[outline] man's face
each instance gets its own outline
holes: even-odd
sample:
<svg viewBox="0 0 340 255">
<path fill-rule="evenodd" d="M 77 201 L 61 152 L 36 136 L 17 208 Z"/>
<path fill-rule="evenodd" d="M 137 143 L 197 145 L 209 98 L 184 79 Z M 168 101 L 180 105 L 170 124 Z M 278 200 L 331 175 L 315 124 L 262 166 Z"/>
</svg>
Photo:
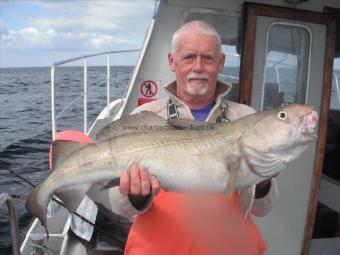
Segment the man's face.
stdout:
<svg viewBox="0 0 340 255">
<path fill-rule="evenodd" d="M 209 36 L 187 33 L 179 35 L 177 43 L 177 50 L 173 53 L 169 53 L 168 57 L 170 68 L 175 73 L 177 82 L 177 95 L 185 101 L 195 97 L 213 97 L 215 93 L 217 78 L 218 73 L 222 71 L 224 66 L 224 55 L 219 50 L 217 40 L 214 36 Z"/>
</svg>

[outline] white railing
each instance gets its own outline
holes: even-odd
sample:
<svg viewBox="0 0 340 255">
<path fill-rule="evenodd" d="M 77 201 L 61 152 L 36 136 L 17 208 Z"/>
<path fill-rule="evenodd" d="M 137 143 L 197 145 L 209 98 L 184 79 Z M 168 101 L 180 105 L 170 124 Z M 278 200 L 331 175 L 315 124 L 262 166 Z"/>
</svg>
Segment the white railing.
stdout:
<svg viewBox="0 0 340 255">
<path fill-rule="evenodd" d="M 51 104 L 52 126 L 52 138 L 54 139 L 56 133 L 57 127 L 57 120 L 65 110 L 71 106 L 75 101 L 81 97 L 81 95 L 76 98 L 63 109 L 57 116 L 56 114 L 55 91 L 56 82 L 55 81 L 56 67 L 79 60 L 84 60 L 83 68 L 84 68 L 83 94 L 83 125 L 84 133 L 86 134 L 88 130 L 87 115 L 87 96 L 88 80 L 87 59 L 93 57 L 103 55 L 107 55 L 107 76 L 106 80 L 107 86 L 107 117 L 110 113 L 110 54 L 126 53 L 131 52 L 139 52 L 141 49 L 132 49 L 130 50 L 108 51 L 93 54 L 85 55 L 56 62 L 51 66 Z"/>
<path fill-rule="evenodd" d="M 222 77 L 234 80 L 238 82 L 239 81 L 239 77 L 234 76 L 230 75 L 222 74 L 218 74 L 219 77 Z"/>
</svg>

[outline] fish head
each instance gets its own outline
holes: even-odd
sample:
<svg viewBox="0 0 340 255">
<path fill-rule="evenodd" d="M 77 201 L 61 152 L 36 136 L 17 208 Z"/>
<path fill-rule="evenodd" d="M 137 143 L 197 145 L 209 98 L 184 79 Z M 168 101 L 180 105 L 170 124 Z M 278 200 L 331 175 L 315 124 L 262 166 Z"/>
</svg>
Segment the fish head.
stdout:
<svg viewBox="0 0 340 255">
<path fill-rule="evenodd" d="M 317 136 L 313 133 L 318 121 L 318 114 L 311 106 L 299 104 L 291 104 L 263 112 L 263 113 L 258 116 L 258 120 L 244 132 L 240 139 L 241 146 L 249 148 L 254 151 L 276 155 L 286 162 L 290 161 L 298 157 Z M 256 113 L 253 118 L 257 118 Z"/>
</svg>

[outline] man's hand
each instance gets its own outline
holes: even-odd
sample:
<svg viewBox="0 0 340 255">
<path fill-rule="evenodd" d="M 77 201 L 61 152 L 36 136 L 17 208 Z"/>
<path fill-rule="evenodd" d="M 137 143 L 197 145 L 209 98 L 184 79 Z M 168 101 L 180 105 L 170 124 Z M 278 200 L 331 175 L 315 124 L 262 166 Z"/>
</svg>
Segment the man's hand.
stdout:
<svg viewBox="0 0 340 255">
<path fill-rule="evenodd" d="M 133 206 L 137 209 L 142 209 L 150 194 L 157 195 L 160 190 L 160 184 L 156 176 L 150 176 L 146 167 L 139 167 L 133 164 L 131 167 L 123 172 L 120 178 L 120 184 L 119 189 L 122 194 L 128 195 L 131 202 Z"/>
</svg>

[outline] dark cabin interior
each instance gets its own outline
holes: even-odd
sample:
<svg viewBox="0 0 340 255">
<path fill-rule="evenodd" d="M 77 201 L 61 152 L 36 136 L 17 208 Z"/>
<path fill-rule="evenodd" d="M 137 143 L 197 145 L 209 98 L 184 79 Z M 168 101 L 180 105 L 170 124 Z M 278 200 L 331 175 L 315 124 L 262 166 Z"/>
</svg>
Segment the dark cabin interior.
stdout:
<svg viewBox="0 0 340 255">
<path fill-rule="evenodd" d="M 338 96 L 331 98 L 331 101 L 328 118 L 328 123 L 326 145 L 323 166 L 323 175 L 330 178 L 340 184 L 340 107 L 339 109 L 340 102 L 337 101 L 338 107 L 332 107 L 332 99 L 338 100 Z M 340 218 L 339 213 L 333 210 L 320 202 L 318 203 L 313 234 L 313 238 L 327 238 L 340 237 Z M 336 27 L 335 59 L 340 59 L 340 18 L 337 18 Z M 333 81 L 332 94 L 337 93 L 337 89 L 335 86 L 335 77 L 333 77 Z M 334 65 L 334 73 L 339 72 Z M 334 194 L 334 196 L 338 196 L 340 200 L 339 194 Z M 333 105 L 337 103 L 334 101 Z"/>
</svg>

